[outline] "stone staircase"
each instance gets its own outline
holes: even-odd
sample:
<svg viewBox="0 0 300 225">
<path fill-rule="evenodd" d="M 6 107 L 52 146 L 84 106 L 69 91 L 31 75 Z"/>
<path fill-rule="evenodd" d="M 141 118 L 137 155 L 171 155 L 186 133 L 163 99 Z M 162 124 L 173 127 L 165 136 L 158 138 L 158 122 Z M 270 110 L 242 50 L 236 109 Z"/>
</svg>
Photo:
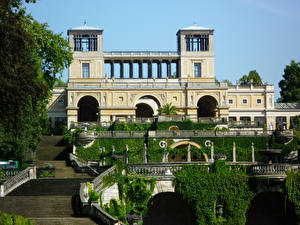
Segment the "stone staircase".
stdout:
<svg viewBox="0 0 300 225">
<path fill-rule="evenodd" d="M 91 181 L 91 178 L 77 178 L 75 179 L 43 179 L 31 180 L 16 189 L 7 196 L 3 198 L 0 198 L 0 211 L 17 215 L 21 215 L 34 220 L 35 225 L 72 225 L 70 224 L 79 225 L 92 225 L 97 224 L 89 218 L 77 217 L 75 215 L 78 210 L 78 203 L 75 196 L 78 195 L 81 182 Z"/>
<path fill-rule="evenodd" d="M 74 172 L 73 168 L 67 165 L 68 152 L 65 147 L 63 141 L 63 136 L 44 136 L 38 147 L 36 154 L 37 161 L 36 166 L 41 168 L 50 167 L 55 167 L 55 178 L 46 178 L 31 180 L 20 186 L 5 197 L 0 199 L 0 211 L 23 216 L 32 219 L 35 225 L 95 225 L 96 223 L 89 218 L 85 217 L 78 217 L 80 210 L 80 206 L 78 196 L 80 187 L 80 183 L 90 181 L 93 179 L 88 175 L 84 173 L 79 174 Z"/>
</svg>

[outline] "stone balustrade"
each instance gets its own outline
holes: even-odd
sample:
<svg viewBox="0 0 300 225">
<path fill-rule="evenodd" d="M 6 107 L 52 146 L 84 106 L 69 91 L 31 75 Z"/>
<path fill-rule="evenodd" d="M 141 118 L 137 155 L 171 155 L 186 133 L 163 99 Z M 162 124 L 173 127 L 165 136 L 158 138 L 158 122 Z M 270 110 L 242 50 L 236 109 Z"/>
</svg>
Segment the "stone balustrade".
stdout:
<svg viewBox="0 0 300 225">
<path fill-rule="evenodd" d="M 0 186 L 0 197 L 4 197 L 16 188 L 23 184 L 32 179 L 36 179 L 36 167 L 29 167 L 27 168 L 11 178 L 5 182 Z"/>
<path fill-rule="evenodd" d="M 289 171 L 293 169 L 296 170 L 298 170 L 299 166 L 298 165 L 284 164 L 277 163 L 275 164 L 262 164 L 252 165 L 251 168 L 251 173 L 254 175 L 260 176 L 277 177 L 286 177 L 286 171 Z"/>
</svg>

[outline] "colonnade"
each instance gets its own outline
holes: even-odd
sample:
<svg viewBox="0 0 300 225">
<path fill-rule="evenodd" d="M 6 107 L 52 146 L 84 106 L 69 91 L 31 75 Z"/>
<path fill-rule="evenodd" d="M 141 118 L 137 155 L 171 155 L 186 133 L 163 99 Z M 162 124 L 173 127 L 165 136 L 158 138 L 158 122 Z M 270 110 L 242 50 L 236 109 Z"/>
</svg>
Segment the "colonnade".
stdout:
<svg viewBox="0 0 300 225">
<path fill-rule="evenodd" d="M 137 63 L 138 65 L 138 78 L 144 78 L 143 75 L 143 64 L 146 63 L 147 65 L 147 78 L 152 78 L 154 77 L 153 64 L 157 65 L 157 74 L 156 78 L 163 78 L 163 76 L 169 77 L 170 78 L 172 74 L 176 74 L 176 78 L 180 77 L 179 61 L 177 60 L 105 60 L 105 64 L 110 64 L 110 78 L 112 77 L 116 77 L 115 74 L 115 69 L 114 65 L 119 63 L 120 67 L 120 79 L 125 78 L 124 75 L 124 64 L 128 64 L 129 66 L 129 78 L 134 78 L 134 64 Z M 166 64 L 166 72 L 165 74 L 163 73 L 162 64 Z M 172 63 L 176 63 L 175 71 L 172 71 Z"/>
</svg>

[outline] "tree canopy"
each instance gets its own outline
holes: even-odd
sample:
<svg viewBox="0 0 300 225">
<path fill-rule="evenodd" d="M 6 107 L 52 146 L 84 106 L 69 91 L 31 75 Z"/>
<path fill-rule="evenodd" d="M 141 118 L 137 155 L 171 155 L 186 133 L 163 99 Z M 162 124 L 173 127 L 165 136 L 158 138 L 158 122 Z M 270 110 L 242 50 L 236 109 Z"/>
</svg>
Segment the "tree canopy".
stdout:
<svg viewBox="0 0 300 225">
<path fill-rule="evenodd" d="M 262 85 L 262 81 L 260 76 L 256 70 L 253 70 L 249 72 L 248 77 L 246 74 L 244 75 L 239 79 L 240 85 L 250 85 L 252 83 L 254 85 Z"/>
<path fill-rule="evenodd" d="M 35 150 L 45 127 L 48 121 L 46 106 L 56 79 L 57 73 L 60 73 L 71 62 L 72 58 L 67 41 L 60 36 L 47 29 L 47 24 L 40 24 L 29 15 L 27 15 L 21 0 L 5 0 L 0 2 L 0 95 L 0 158 L 5 159 L 22 159 L 26 151 L 31 150 Z M 34 2 L 34 0 L 28 0 L 25 2 Z"/>
<path fill-rule="evenodd" d="M 300 103 L 300 62 L 296 63 L 295 61 L 291 61 L 291 64 L 286 66 L 284 70 L 283 79 L 279 82 L 279 86 L 281 89 L 280 93 L 281 97 L 279 101 L 282 102 L 296 102 Z"/>
</svg>

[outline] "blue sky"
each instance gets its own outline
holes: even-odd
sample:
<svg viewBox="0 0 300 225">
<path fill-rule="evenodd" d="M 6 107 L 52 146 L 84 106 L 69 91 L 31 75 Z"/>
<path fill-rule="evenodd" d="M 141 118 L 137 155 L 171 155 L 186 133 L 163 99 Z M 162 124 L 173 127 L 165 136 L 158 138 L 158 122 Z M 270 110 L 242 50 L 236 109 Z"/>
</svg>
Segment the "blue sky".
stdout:
<svg viewBox="0 0 300 225">
<path fill-rule="evenodd" d="M 27 9 L 39 22 L 48 23 L 50 28 L 56 33 L 63 33 L 63 37 L 67 37 L 66 31 L 70 28 L 81 26 L 86 19 L 88 26 L 104 28 L 103 41 L 103 49 L 107 51 L 116 50 L 176 50 L 176 33 L 178 29 L 190 26 L 196 21 L 198 25 L 215 29 L 215 75 L 218 80 L 228 79 L 234 83 L 244 74 L 248 74 L 250 70 L 257 70 L 264 82 L 266 81 L 270 84 L 274 84 L 277 98 L 279 94 L 278 82 L 281 80 L 285 66 L 289 64 L 291 60 L 300 61 L 300 0 L 212 0 L 208 1 L 198 0 L 112 0 L 108 1 L 102 0 L 37 0 L 36 4 L 26 5 Z M 65 72 L 63 80 L 68 78 Z"/>
</svg>

